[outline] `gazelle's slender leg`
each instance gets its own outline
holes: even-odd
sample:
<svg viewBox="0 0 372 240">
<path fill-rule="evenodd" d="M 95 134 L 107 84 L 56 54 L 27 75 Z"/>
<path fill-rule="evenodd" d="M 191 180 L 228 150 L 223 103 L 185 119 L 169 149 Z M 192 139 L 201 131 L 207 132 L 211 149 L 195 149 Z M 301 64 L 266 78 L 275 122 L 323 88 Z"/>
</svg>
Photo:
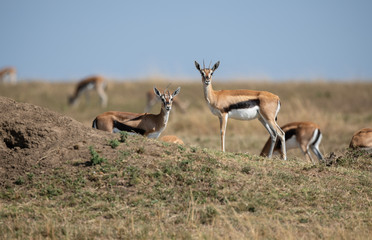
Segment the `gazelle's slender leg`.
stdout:
<svg viewBox="0 0 372 240">
<path fill-rule="evenodd" d="M 102 107 L 106 107 L 107 105 L 107 96 L 103 88 L 98 88 L 97 91 L 99 95 L 101 101 L 101 105 Z"/>
<path fill-rule="evenodd" d="M 229 114 L 225 113 L 223 114 L 219 117 L 220 123 L 221 142 L 221 149 L 224 153 L 225 151 L 225 138 L 226 128 L 228 119 L 228 115 Z"/>
<path fill-rule="evenodd" d="M 310 153 L 309 148 L 309 144 L 301 143 L 300 146 L 300 148 L 306 158 L 306 155 L 312 163 L 315 164 L 315 162 Z"/>
<path fill-rule="evenodd" d="M 263 117 L 260 113 L 259 121 L 263 124 L 263 125 L 268 132 L 269 132 L 271 140 L 270 151 L 269 149 L 268 157 L 271 158 L 272 156 L 273 151 L 275 146 L 277 136 L 276 132 L 272 130 L 272 129 L 268 123 Z"/>
<path fill-rule="evenodd" d="M 319 160 L 319 161 L 323 161 L 324 160 L 323 156 L 320 151 L 319 148 L 319 146 L 317 145 L 311 145 L 310 147 L 313 152 L 317 157 Z"/>
<path fill-rule="evenodd" d="M 281 146 L 282 156 L 285 161 L 287 159 L 286 154 L 285 136 L 285 132 L 280 128 L 276 121 L 274 121 L 277 131 L 276 131 L 279 137 L 281 142 Z"/>
</svg>

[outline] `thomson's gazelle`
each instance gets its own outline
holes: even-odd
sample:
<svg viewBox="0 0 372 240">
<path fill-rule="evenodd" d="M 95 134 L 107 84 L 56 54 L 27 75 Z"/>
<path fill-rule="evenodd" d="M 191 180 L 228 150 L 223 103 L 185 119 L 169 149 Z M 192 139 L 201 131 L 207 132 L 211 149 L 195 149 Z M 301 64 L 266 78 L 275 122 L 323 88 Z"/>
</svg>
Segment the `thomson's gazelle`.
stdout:
<svg viewBox="0 0 372 240">
<path fill-rule="evenodd" d="M 218 117 L 220 121 L 221 143 L 221 150 L 225 152 L 225 135 L 228 118 L 231 118 L 241 120 L 251 120 L 257 118 L 262 123 L 269 133 L 271 137 L 271 145 L 269 150 L 268 157 L 271 157 L 277 137 L 278 137 L 282 143 L 282 157 L 286 159 L 285 139 L 284 134 L 276 122 L 276 118 L 280 108 L 280 102 L 279 97 L 269 92 L 263 91 L 241 90 L 223 90 L 215 91 L 212 87 L 212 76 L 214 72 L 218 67 L 220 63 L 219 61 L 211 68 L 205 68 L 204 65 L 202 70 L 200 66 L 195 60 L 195 65 L 201 74 L 205 99 L 212 113 Z"/>
<path fill-rule="evenodd" d="M 354 149 L 358 148 L 363 149 L 368 151 L 372 151 L 372 128 L 363 128 L 354 133 L 350 143 L 349 147 Z"/>
<path fill-rule="evenodd" d="M 174 135 L 168 135 L 160 137 L 159 141 L 160 139 L 160 141 L 174 143 L 178 144 L 183 145 L 184 143 L 181 139 Z"/>
<path fill-rule="evenodd" d="M 0 70 L 0 82 L 5 82 L 7 80 L 11 83 L 15 84 L 17 80 L 17 73 L 15 68 L 13 67 L 6 67 L 1 69 Z"/>
<path fill-rule="evenodd" d="M 314 164 L 316 164 L 310 153 L 309 148 L 311 149 L 318 159 L 319 161 L 323 161 L 323 157 L 319 149 L 319 145 L 322 139 L 322 135 L 318 125 L 312 122 L 292 122 L 280 127 L 285 132 L 286 146 L 286 150 L 297 148 L 301 149 L 304 155 L 307 155 Z M 270 138 L 269 138 L 263 148 L 260 155 L 263 156 L 268 156 L 270 145 Z M 281 142 L 277 141 L 274 148 L 274 152 L 281 153 Z"/>
<path fill-rule="evenodd" d="M 106 112 L 97 116 L 93 122 L 92 127 L 98 129 L 105 131 L 116 133 L 117 132 L 124 131 L 131 132 L 146 136 L 150 138 L 158 138 L 159 136 L 164 130 L 167 124 L 172 105 L 173 99 L 180 91 L 180 87 L 172 94 L 170 94 L 169 91 L 160 93 L 158 89 L 154 88 L 154 91 L 157 97 L 161 100 L 162 104 L 161 110 L 159 114 L 138 113 L 122 112 L 114 111 Z"/>
<path fill-rule="evenodd" d="M 71 105 L 75 105 L 81 95 L 81 94 L 85 93 L 87 94 L 89 90 L 91 90 L 95 89 L 99 96 L 101 101 L 101 105 L 102 107 L 106 107 L 108 98 L 105 92 L 105 89 L 107 85 L 107 83 L 103 77 L 101 76 L 92 76 L 87 78 L 86 78 L 79 81 L 76 87 L 75 91 L 73 95 L 69 97 L 69 104 Z"/>
<path fill-rule="evenodd" d="M 159 98 L 156 96 L 153 90 L 150 90 L 146 92 L 146 108 L 145 106 L 144 112 L 150 112 L 153 106 L 159 102 L 160 102 Z M 185 113 L 188 105 L 188 103 L 181 102 L 179 99 L 179 97 L 173 99 L 173 106 L 177 107 L 183 113 Z"/>
</svg>

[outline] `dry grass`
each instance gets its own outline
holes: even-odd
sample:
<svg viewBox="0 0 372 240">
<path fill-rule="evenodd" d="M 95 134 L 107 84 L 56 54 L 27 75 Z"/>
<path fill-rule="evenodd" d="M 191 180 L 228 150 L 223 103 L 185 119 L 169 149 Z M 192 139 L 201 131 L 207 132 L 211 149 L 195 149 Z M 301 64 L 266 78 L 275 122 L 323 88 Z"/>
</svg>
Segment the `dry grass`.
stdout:
<svg viewBox="0 0 372 240">
<path fill-rule="evenodd" d="M 312 164 L 304 160 L 299 152 L 289 152 L 289 160 L 285 162 L 275 158 L 271 160 L 251 155 L 259 153 L 268 135 L 258 121 L 243 122 L 234 120 L 229 121 L 227 132 L 227 154 L 219 151 L 220 142 L 217 118 L 210 113 L 204 101 L 200 82 L 172 83 L 171 88 L 182 87 L 179 97 L 190 101 L 188 113 L 183 114 L 173 108 L 168 126 L 164 134 L 176 135 L 183 139 L 187 146 L 164 143 L 132 135 L 116 148 L 96 152 L 103 157 L 116 155 L 105 162 L 94 165 L 85 164 L 89 159 L 66 159 L 59 168 L 40 176 L 29 174 L 20 177 L 14 184 L 0 190 L 0 235 L 3 239 L 213 239 L 367 239 L 371 237 L 372 221 L 372 192 L 371 155 L 359 152 L 344 153 L 352 134 L 358 129 L 372 125 L 371 99 L 372 83 L 298 83 L 294 82 L 274 83 L 239 82 L 235 83 L 215 83 L 214 89 L 235 88 L 247 88 L 274 92 L 282 98 L 282 108 L 278 118 L 281 125 L 291 121 L 310 120 L 320 124 L 324 136 L 320 150 L 326 154 L 334 151 L 338 156 L 333 159 L 330 166 Z M 67 107 L 67 95 L 73 91 L 73 85 L 69 83 L 22 83 L 16 86 L 1 85 L 0 94 L 21 101 L 37 104 L 70 116 L 89 126 L 96 115 L 107 110 L 142 112 L 145 106 L 144 92 L 154 86 L 165 87 L 167 82 L 112 83 L 109 89 L 109 106 L 105 109 L 98 108 L 98 97 L 91 93 L 91 102 L 74 108 Z M 160 106 L 156 106 L 152 111 L 157 112 Z"/>
</svg>

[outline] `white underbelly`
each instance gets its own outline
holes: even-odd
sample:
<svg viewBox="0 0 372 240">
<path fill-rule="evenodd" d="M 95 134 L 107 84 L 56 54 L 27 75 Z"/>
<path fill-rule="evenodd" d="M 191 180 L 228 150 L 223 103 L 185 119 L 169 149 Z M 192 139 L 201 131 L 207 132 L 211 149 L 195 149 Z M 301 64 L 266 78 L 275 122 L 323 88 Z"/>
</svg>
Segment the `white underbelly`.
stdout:
<svg viewBox="0 0 372 240">
<path fill-rule="evenodd" d="M 286 141 L 286 149 L 291 149 L 298 148 L 299 146 L 298 141 L 297 143 L 296 137 L 294 134 L 292 137 L 287 140 Z"/>
<path fill-rule="evenodd" d="M 241 120 L 247 120 L 254 119 L 258 117 L 258 111 L 259 107 L 258 106 L 254 106 L 256 107 L 241 109 L 232 109 L 228 114 L 229 118 L 231 118 Z"/>
<path fill-rule="evenodd" d="M 149 138 L 157 139 L 160 135 L 165 129 L 165 127 L 163 127 L 159 129 L 159 131 L 152 132 L 147 135 L 148 139 Z"/>
<path fill-rule="evenodd" d="M 157 139 L 160 135 L 162 132 L 163 131 L 156 131 L 158 132 L 153 132 L 147 135 L 148 139 L 149 138 Z"/>
</svg>

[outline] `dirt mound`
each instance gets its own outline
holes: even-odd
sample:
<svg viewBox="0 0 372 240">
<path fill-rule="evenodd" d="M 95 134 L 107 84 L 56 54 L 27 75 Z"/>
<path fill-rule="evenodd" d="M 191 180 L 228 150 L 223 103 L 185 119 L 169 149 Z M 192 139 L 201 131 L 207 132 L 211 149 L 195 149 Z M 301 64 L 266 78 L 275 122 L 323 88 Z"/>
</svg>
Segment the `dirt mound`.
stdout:
<svg viewBox="0 0 372 240">
<path fill-rule="evenodd" d="M 25 103 L 20 103 L 8 98 L 0 97 L 0 109 L 1 113 L 0 124 L 0 185 L 1 186 L 14 182 L 16 178 L 27 173 L 44 172 L 60 166 L 62 161 L 80 158 L 89 158 L 89 152 L 87 146 L 101 144 L 110 138 L 111 134 L 86 127 L 75 120 L 41 107 Z"/>
</svg>

